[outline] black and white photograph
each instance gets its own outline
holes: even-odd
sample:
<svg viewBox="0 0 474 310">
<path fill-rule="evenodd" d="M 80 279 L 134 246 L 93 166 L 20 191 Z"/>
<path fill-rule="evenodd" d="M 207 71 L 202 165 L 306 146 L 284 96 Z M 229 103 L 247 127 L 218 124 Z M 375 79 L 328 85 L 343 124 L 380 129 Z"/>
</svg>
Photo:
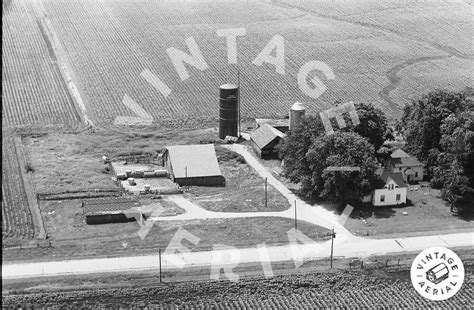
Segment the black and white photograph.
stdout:
<svg viewBox="0 0 474 310">
<path fill-rule="evenodd" d="M 470 0 L 2 0 L 2 309 L 463 309 L 474 309 L 474 2 Z"/>
</svg>

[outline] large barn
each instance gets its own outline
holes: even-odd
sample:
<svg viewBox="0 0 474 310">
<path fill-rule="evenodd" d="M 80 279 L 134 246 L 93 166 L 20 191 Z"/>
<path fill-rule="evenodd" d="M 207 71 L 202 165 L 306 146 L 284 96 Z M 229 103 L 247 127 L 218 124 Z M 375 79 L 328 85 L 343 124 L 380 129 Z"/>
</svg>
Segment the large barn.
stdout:
<svg viewBox="0 0 474 310">
<path fill-rule="evenodd" d="M 213 144 L 204 144 L 200 145 L 189 145 L 167 146 L 164 155 L 164 164 L 172 180 L 182 186 L 196 185 L 203 186 L 225 186 L 225 179 L 220 170 L 214 146 Z"/>
</svg>

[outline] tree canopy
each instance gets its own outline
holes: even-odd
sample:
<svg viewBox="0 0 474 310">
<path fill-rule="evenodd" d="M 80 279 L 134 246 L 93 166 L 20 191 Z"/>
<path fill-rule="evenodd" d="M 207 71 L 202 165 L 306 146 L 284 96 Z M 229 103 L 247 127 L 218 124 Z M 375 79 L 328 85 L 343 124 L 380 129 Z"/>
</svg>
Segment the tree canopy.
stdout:
<svg viewBox="0 0 474 310">
<path fill-rule="evenodd" d="M 306 155 L 313 142 L 319 135 L 324 134 L 324 128 L 319 116 L 308 115 L 304 119 L 300 128 L 295 131 L 289 131 L 286 138 L 283 140 L 283 144 L 278 145 L 280 155 L 284 160 L 284 168 L 285 177 L 295 183 L 299 183 L 304 179 L 310 177 L 309 163 L 306 158 Z"/>
<path fill-rule="evenodd" d="M 368 139 L 370 143 L 374 146 L 374 150 L 377 151 L 383 144 L 386 139 L 393 139 L 393 135 L 391 130 L 387 126 L 387 119 L 384 112 L 381 109 L 377 108 L 371 104 L 365 103 L 356 103 L 355 106 L 360 122 L 360 124 L 354 127 L 353 131 L 364 137 Z"/>
<path fill-rule="evenodd" d="M 374 146 L 370 144 L 369 140 L 350 130 L 346 131 L 336 130 L 334 134 L 327 135 L 319 117 L 307 116 L 299 130 L 290 131 L 280 148 L 280 153 L 284 161 L 284 175 L 293 182 L 300 183 L 302 192 L 308 197 L 338 202 L 355 202 L 372 191 L 378 180 L 374 175 L 378 166 L 375 156 Z M 329 171 L 325 169 L 330 166 L 343 167 L 360 167 L 362 171 Z"/>
<path fill-rule="evenodd" d="M 302 183 L 302 189 L 308 194 L 314 197 L 335 202 L 356 202 L 373 190 L 378 181 L 375 175 L 375 171 L 378 167 L 378 163 L 374 155 L 374 147 L 365 139 L 356 133 L 352 132 L 335 132 L 334 134 L 319 136 L 311 146 L 306 155 L 306 159 L 308 163 L 311 174 L 310 178 L 305 178 Z M 325 169 L 330 166 L 337 167 L 359 167 L 361 171 L 329 171 Z"/>
<path fill-rule="evenodd" d="M 429 93 L 420 99 L 405 107 L 403 113 L 401 122 L 403 127 L 406 141 L 406 151 L 425 163 L 430 160 L 433 161 L 430 157 L 430 150 L 435 149 L 440 150 L 441 130 L 442 121 L 452 114 L 458 114 L 467 109 L 467 100 L 466 96 L 463 92 L 459 93 L 441 90 L 437 90 Z M 429 175 L 431 166 L 427 166 Z"/>
<path fill-rule="evenodd" d="M 452 203 L 454 202 L 456 197 L 460 197 L 465 196 L 471 192 L 474 187 L 474 121 L 472 115 L 469 111 L 464 111 L 458 115 L 452 114 L 443 121 L 441 128 L 440 151 L 437 156 L 438 166 L 434 168 L 434 175 L 431 182 L 434 185 L 442 188 L 442 194 L 444 199 Z"/>
<path fill-rule="evenodd" d="M 468 110 L 472 104 L 471 100 L 467 97 L 465 92 L 458 93 L 439 90 L 428 94 L 404 109 L 402 120 L 407 144 L 405 148 L 410 154 L 414 155 L 424 163 L 428 176 L 432 176 L 431 181 L 432 187 L 442 188 L 442 197 L 450 203 L 452 208 L 457 197 L 470 195 L 474 186 L 474 122 L 472 112 Z"/>
</svg>

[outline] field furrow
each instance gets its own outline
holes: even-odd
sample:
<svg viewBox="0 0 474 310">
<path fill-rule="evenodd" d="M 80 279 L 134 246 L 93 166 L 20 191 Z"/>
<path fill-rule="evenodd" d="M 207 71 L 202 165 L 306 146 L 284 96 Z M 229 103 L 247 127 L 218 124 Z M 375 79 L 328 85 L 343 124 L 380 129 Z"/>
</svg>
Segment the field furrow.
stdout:
<svg viewBox="0 0 474 310">
<path fill-rule="evenodd" d="M 430 4 L 411 3 L 405 8 L 393 1 L 384 3 L 362 2 L 347 8 L 338 2 L 286 1 L 281 5 L 259 2 L 243 2 L 235 1 L 195 3 L 180 3 L 113 0 L 91 1 L 56 1 L 44 0 L 44 6 L 70 59 L 92 109 L 102 126 L 111 127 L 118 116 L 136 116 L 122 102 L 123 96 L 128 95 L 153 117 L 155 125 L 180 126 L 187 123 L 201 126 L 218 123 L 218 86 L 228 82 L 236 82 L 240 70 L 242 118 L 283 117 L 295 100 L 307 103 L 309 113 L 316 113 L 329 107 L 336 101 L 373 102 L 395 120 L 401 113 L 401 108 L 410 101 L 406 98 L 383 92 L 391 86 L 389 73 L 395 67 L 415 59 L 427 57 L 447 57 L 451 55 L 449 48 L 462 52 L 460 45 L 450 47 L 451 41 L 441 42 L 421 38 L 423 32 L 413 32 L 414 25 L 422 24 L 425 30 L 443 36 L 459 35 L 464 43 L 467 38 L 466 25 L 468 21 L 460 10 L 461 4 L 455 2 L 442 8 L 453 11 L 448 15 L 430 14 L 441 6 Z M 314 72 L 309 78 L 317 75 L 328 88 L 319 98 L 311 98 L 301 90 L 297 82 L 297 74 L 302 65 L 315 60 L 328 64 L 337 78 L 328 81 L 321 72 Z M 185 65 L 190 77 L 182 82 L 166 50 L 172 47 L 188 52 L 185 40 L 193 37 L 209 68 L 200 70 L 190 65 Z M 285 61 L 285 74 L 277 73 L 273 64 L 254 65 L 253 61 L 276 34 L 284 37 Z M 246 35 L 237 38 L 238 64 L 228 64 L 226 38 L 216 36 L 217 29 L 246 28 Z M 146 69 L 157 76 L 172 90 L 167 98 L 139 75 Z M 469 85 L 466 73 L 462 71 L 458 78 L 462 85 L 445 82 L 438 86 L 445 88 L 461 88 Z M 407 17 L 406 21 L 391 21 L 386 18 L 395 11 Z M 400 31 L 392 29 L 395 23 L 404 23 Z M 424 83 L 424 89 L 431 88 L 431 80 Z M 427 13 L 420 14 L 417 20 L 414 14 L 426 9 Z M 227 12 L 239 12 L 231 16 Z"/>
<path fill-rule="evenodd" d="M 39 127 L 50 128 L 76 128 L 80 121 L 77 116 L 55 64 L 48 50 L 47 43 L 26 0 L 18 0 L 9 2 L 3 13 L 2 24 L 3 33 L 2 40 L 2 94 L 3 108 L 2 119 L 4 128 Z"/>
<path fill-rule="evenodd" d="M 32 219 L 24 186 L 20 168 L 12 136 L 5 134 L 2 137 L 2 217 L 2 233 L 4 245 L 16 245 L 23 240 L 29 239 L 34 236 L 34 229 Z"/>
</svg>

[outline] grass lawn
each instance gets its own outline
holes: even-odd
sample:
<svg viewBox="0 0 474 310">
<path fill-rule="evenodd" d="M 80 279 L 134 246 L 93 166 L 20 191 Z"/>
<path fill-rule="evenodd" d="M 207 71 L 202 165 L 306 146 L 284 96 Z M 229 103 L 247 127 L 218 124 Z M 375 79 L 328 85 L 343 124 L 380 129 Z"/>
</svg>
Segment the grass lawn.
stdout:
<svg viewBox="0 0 474 310">
<path fill-rule="evenodd" d="M 186 195 L 188 199 L 208 210 L 222 212 L 236 212 L 279 211 L 288 209 L 290 205 L 287 199 L 271 185 L 267 184 L 267 207 L 265 207 L 265 182 L 252 167 L 245 163 L 244 159 L 238 154 L 223 148 L 217 147 L 216 149 L 221 171 L 226 179 L 226 187 L 214 187 L 194 186 L 190 188 Z"/>
<path fill-rule="evenodd" d="M 354 211 L 344 226 L 355 234 L 377 238 L 400 237 L 405 237 L 417 235 L 424 235 L 443 234 L 474 230 L 474 214 L 467 214 L 463 216 L 452 215 L 449 210 L 444 201 L 439 198 L 439 191 L 431 190 L 431 195 L 425 195 L 419 190 L 417 191 L 408 191 L 408 199 L 412 202 L 404 207 L 368 207 Z M 408 215 L 403 215 L 404 211 Z M 365 219 L 365 223 L 361 218 Z"/>
<path fill-rule="evenodd" d="M 100 257 L 145 255 L 158 252 L 158 248 L 165 249 L 173 236 L 180 227 L 201 239 L 199 245 L 190 247 L 196 251 L 210 250 L 214 244 L 222 244 L 234 246 L 238 248 L 251 247 L 263 242 L 269 245 L 288 244 L 287 232 L 293 228 L 294 221 L 290 219 L 278 218 L 260 218 L 222 219 L 162 222 L 157 222 L 143 241 L 138 235 L 139 225 L 135 222 L 95 225 L 86 225 L 83 217 L 81 203 L 78 199 L 68 201 L 42 201 L 40 205 L 43 215 L 47 232 L 52 243 L 52 247 L 21 249 L 4 249 L 2 258 L 6 261 L 33 260 L 55 260 Z M 329 233 L 327 229 L 300 221 L 297 228 L 307 236 L 315 240 L 327 239 Z M 166 208 L 178 208 L 169 204 Z M 164 202 L 158 199 L 153 202 Z"/>
<path fill-rule="evenodd" d="M 296 192 L 299 190 L 300 186 L 299 184 L 292 183 L 290 180 L 285 178 L 282 174 L 283 172 L 282 161 L 278 159 L 262 159 L 258 158 L 259 162 L 278 180 L 288 188 L 294 192 Z"/>
</svg>

